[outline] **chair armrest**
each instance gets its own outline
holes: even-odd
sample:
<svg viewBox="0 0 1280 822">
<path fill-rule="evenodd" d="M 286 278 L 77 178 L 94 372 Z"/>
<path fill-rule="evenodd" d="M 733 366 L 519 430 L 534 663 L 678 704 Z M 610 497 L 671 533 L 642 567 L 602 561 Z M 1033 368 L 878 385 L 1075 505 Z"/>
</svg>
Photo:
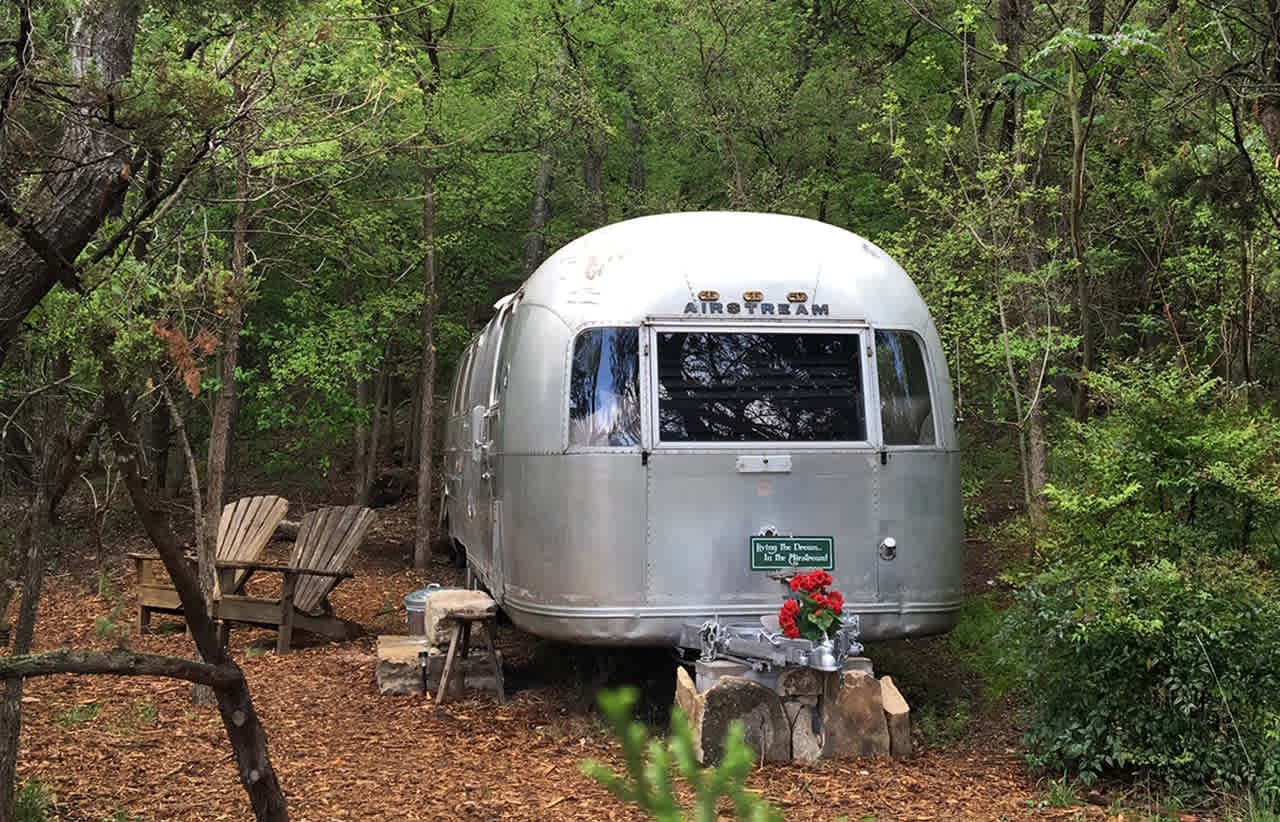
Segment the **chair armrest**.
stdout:
<svg viewBox="0 0 1280 822">
<path fill-rule="evenodd" d="M 216 569 L 246 570 L 298 574 L 341 579 L 354 578 L 354 572 L 336 571 L 252 562 L 230 561 L 219 561 L 215 563 Z"/>
<path fill-rule="evenodd" d="M 152 561 L 163 562 L 163 557 L 158 553 L 129 552 L 126 556 L 137 561 Z M 193 551 L 186 551 L 183 558 L 191 562 L 196 562 L 196 557 Z"/>
</svg>

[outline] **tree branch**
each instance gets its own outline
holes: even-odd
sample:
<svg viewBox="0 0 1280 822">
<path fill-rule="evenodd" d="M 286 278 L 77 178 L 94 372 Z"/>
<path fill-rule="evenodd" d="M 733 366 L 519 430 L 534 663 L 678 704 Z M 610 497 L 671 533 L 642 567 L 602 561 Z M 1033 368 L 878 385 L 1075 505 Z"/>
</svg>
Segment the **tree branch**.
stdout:
<svg viewBox="0 0 1280 822">
<path fill-rule="evenodd" d="M 161 558 L 179 595 L 185 618 L 201 657 L 216 664 L 224 662 L 227 656 L 217 639 L 217 632 L 209 613 L 208 604 L 187 561 L 183 550 L 168 527 L 154 509 L 138 469 L 136 447 L 129 438 L 132 429 L 131 420 L 123 398 L 120 394 L 112 393 L 106 396 L 104 409 L 115 439 L 114 444 L 122 476 L 138 517 Z"/>
<path fill-rule="evenodd" d="M 15 62 L 0 99 L 0 130 L 4 127 L 8 112 L 15 106 L 18 90 L 25 81 L 32 54 L 31 35 L 33 29 L 30 0 L 21 0 L 19 5 L 20 23 L 18 37 L 11 41 L 5 41 L 5 45 L 13 45 L 15 50 Z"/>
<path fill-rule="evenodd" d="M 155 676 L 173 678 L 219 687 L 232 685 L 244 677 L 239 669 L 231 666 L 207 664 L 179 657 L 140 653 L 119 649 L 102 652 L 63 649 L 49 652 L 0 658 L 0 678 L 19 677 L 26 678 L 64 674 L 105 674 L 125 676 Z"/>
<path fill-rule="evenodd" d="M 38 255 L 58 282 L 74 291 L 80 291 L 80 285 L 72 266 L 64 256 L 49 241 L 30 220 L 24 220 L 14 208 L 8 196 L 0 191 L 0 219 L 20 236 L 25 244 Z"/>
<path fill-rule="evenodd" d="M 206 132 L 202 145 L 179 171 L 177 175 L 164 190 L 147 199 L 134 213 L 126 223 L 90 258 L 88 265 L 96 264 L 114 252 L 125 240 L 131 236 L 140 223 L 146 219 L 171 195 L 184 185 L 188 177 L 215 145 L 214 139 L 217 129 Z"/>
</svg>

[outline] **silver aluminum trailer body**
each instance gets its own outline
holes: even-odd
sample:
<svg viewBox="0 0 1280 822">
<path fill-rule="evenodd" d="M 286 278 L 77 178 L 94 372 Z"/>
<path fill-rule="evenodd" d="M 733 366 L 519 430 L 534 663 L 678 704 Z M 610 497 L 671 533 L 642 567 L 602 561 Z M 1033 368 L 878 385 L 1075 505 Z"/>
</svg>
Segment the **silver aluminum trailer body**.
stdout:
<svg viewBox="0 0 1280 822">
<path fill-rule="evenodd" d="M 951 387 L 943 350 L 925 304 L 907 274 L 873 243 L 841 229 L 802 218 L 750 213 L 692 213 L 639 218 L 596 230 L 556 252 L 513 294 L 500 301 L 493 319 L 466 350 L 455 377 L 445 443 L 442 517 L 475 572 L 519 628 L 547 638 L 597 645 L 690 645 L 688 627 L 710 619 L 746 623 L 777 610 L 787 589 L 778 580 L 785 567 L 829 566 L 849 614 L 859 614 L 863 640 L 943 633 L 955 624 L 961 602 L 963 534 L 960 482 Z"/>
</svg>

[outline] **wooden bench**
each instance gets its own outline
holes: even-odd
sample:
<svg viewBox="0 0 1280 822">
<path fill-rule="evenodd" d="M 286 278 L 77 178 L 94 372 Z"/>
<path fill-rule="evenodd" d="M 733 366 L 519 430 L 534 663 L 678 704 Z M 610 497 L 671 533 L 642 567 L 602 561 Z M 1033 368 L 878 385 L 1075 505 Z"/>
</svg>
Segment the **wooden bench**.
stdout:
<svg viewBox="0 0 1280 822">
<path fill-rule="evenodd" d="M 254 562 L 258 560 L 276 528 L 288 510 L 288 501 L 274 494 L 242 498 L 224 506 L 220 519 L 214 561 L 241 562 Z M 129 557 L 134 558 L 137 576 L 138 612 L 139 633 L 145 633 L 149 630 L 151 613 L 156 612 L 182 614 L 182 606 L 176 590 L 158 554 L 130 553 Z M 241 579 L 230 582 L 243 584 Z"/>
</svg>

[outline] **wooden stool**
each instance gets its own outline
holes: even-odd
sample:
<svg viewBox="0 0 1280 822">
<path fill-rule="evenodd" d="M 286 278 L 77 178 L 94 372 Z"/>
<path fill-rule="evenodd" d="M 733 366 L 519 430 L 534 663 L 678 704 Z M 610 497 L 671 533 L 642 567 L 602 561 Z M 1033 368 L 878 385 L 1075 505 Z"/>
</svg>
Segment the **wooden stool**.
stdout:
<svg viewBox="0 0 1280 822">
<path fill-rule="evenodd" d="M 450 678 L 454 673 L 454 661 L 461 643 L 461 657 L 466 657 L 470 649 L 472 623 L 479 623 L 483 627 L 489 662 L 494 674 L 498 703 L 505 703 L 503 674 L 495 649 L 497 605 L 492 598 L 480 591 L 467 591 L 466 596 L 450 602 L 438 618 L 451 620 L 453 624 L 449 645 L 435 701 L 438 706 L 444 703 Z M 432 608 L 441 607 L 433 601 Z"/>
</svg>

